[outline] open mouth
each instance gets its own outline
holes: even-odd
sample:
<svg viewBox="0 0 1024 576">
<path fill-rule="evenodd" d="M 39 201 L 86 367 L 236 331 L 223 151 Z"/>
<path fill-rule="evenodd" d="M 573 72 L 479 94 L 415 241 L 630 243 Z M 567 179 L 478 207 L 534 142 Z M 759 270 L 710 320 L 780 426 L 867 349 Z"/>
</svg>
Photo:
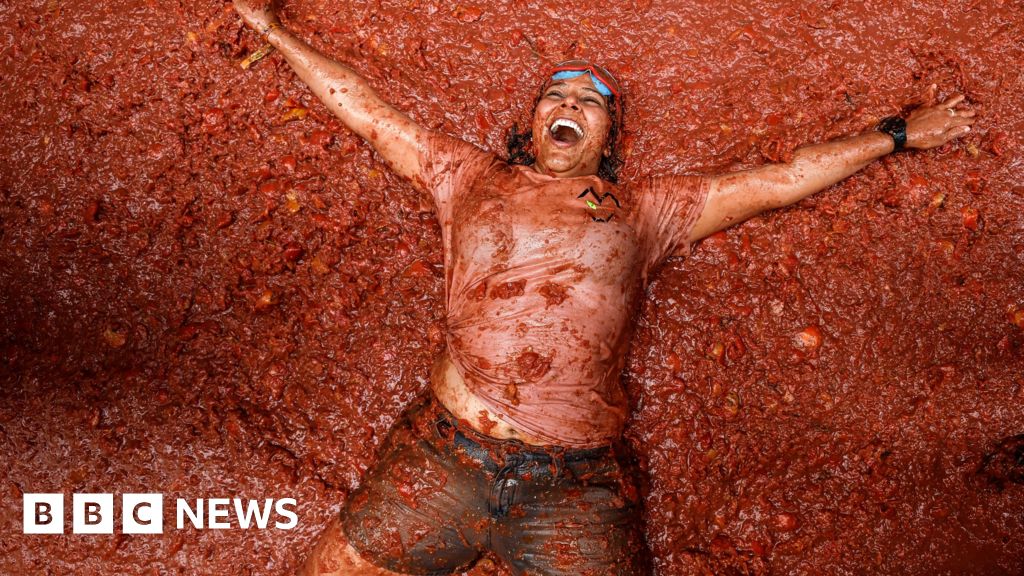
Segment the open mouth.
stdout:
<svg viewBox="0 0 1024 576">
<path fill-rule="evenodd" d="M 574 145 L 584 138 L 584 132 L 579 124 L 569 119 L 559 118 L 554 121 L 549 130 L 554 141 L 559 144 L 566 145 Z"/>
</svg>

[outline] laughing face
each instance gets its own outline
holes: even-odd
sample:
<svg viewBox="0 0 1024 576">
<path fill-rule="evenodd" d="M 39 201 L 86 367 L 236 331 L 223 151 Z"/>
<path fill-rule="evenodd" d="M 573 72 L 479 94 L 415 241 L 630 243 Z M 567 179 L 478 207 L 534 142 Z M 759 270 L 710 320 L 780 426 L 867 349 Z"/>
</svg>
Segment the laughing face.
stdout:
<svg viewBox="0 0 1024 576">
<path fill-rule="evenodd" d="M 596 90 L 589 74 L 583 74 L 571 79 L 555 81 L 546 87 L 536 108 L 532 128 L 533 141 L 537 147 L 535 171 L 559 177 L 568 177 L 592 175 L 597 173 L 603 156 L 610 154 L 608 138 L 612 122 L 606 99 Z"/>
</svg>

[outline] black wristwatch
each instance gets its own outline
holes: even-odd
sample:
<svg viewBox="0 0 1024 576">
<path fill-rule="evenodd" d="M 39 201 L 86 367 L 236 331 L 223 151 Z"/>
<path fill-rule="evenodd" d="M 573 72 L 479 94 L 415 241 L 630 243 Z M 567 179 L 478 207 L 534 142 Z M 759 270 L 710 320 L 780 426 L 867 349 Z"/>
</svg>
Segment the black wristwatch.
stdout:
<svg viewBox="0 0 1024 576">
<path fill-rule="evenodd" d="M 887 134 L 893 138 L 894 144 L 893 152 L 899 151 L 905 147 L 907 139 L 906 128 L 906 122 L 903 118 L 896 116 L 891 116 L 882 119 L 876 127 L 876 130 Z"/>
</svg>

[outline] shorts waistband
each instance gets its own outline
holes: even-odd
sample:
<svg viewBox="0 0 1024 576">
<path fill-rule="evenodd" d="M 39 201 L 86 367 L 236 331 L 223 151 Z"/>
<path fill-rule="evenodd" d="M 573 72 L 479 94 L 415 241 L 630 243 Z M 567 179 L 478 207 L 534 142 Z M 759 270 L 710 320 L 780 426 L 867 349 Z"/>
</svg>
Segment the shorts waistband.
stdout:
<svg viewBox="0 0 1024 576">
<path fill-rule="evenodd" d="M 490 460 L 496 462 L 512 459 L 525 463 L 534 462 L 539 464 L 566 463 L 574 463 L 605 459 L 614 453 L 611 444 L 590 448 L 569 448 L 557 446 L 538 446 L 530 445 L 514 439 L 499 439 L 486 436 L 464 424 L 439 401 L 431 395 L 428 408 L 431 427 L 444 437 L 450 438 L 453 443 L 464 450 L 468 456 L 483 461 Z"/>
</svg>

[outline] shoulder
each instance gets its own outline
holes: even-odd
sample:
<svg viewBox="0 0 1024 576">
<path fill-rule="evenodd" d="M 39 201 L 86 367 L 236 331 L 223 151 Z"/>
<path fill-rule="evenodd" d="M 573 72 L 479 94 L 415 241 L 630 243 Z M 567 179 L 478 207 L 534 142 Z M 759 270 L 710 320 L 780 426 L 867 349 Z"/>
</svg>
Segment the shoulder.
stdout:
<svg viewBox="0 0 1024 576">
<path fill-rule="evenodd" d="M 673 174 L 669 175 L 648 175 L 637 180 L 634 186 L 637 190 L 649 194 L 691 193 L 705 191 L 709 187 L 711 180 L 709 176 L 698 174 Z"/>
<path fill-rule="evenodd" d="M 465 140 L 440 132 L 432 132 L 427 136 L 426 147 L 428 159 L 435 162 L 474 160 L 484 160 L 496 163 L 504 163 L 497 155 Z"/>
<path fill-rule="evenodd" d="M 466 183 L 489 171 L 508 166 L 505 162 L 495 154 L 464 140 L 439 132 L 432 132 L 427 137 L 425 144 L 425 156 L 423 166 L 423 185 L 428 188 L 446 184 Z"/>
</svg>

